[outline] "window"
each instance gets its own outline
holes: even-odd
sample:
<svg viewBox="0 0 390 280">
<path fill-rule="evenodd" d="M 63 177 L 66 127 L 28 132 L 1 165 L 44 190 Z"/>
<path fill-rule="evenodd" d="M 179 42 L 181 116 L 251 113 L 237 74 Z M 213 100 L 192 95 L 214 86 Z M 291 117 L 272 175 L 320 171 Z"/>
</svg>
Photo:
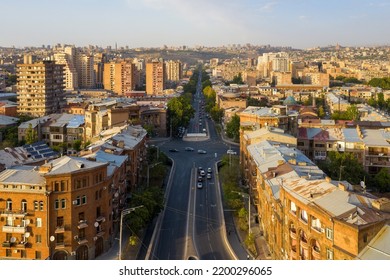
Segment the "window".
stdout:
<svg viewBox="0 0 390 280">
<path fill-rule="evenodd" d="M 66 208 L 66 199 L 61 199 L 61 208 L 64 209 Z"/>
<path fill-rule="evenodd" d="M 58 216 L 57 219 L 57 225 L 55 226 L 59 227 L 63 227 L 64 225 L 64 217 L 62 216 Z"/>
<path fill-rule="evenodd" d="M 23 199 L 21 203 L 21 210 L 24 212 L 28 211 L 27 210 L 27 201 Z"/>
<path fill-rule="evenodd" d="M 43 211 L 43 201 L 39 201 L 39 210 L 42 211 Z"/>
<path fill-rule="evenodd" d="M 38 201 L 34 201 L 34 210 L 37 211 L 39 210 L 39 206 Z"/>
<path fill-rule="evenodd" d="M 54 191 L 57 192 L 60 190 L 59 186 L 59 182 L 56 181 L 54 184 Z"/>
<path fill-rule="evenodd" d="M 327 248 L 326 253 L 328 261 L 329 260 L 333 260 L 333 251 L 331 249 Z"/>
<path fill-rule="evenodd" d="M 80 205 L 81 202 L 80 197 L 81 196 L 77 196 L 76 199 L 76 205 Z"/>
<path fill-rule="evenodd" d="M 57 209 L 55 210 L 59 209 L 59 199 L 56 199 L 54 205 L 54 209 Z"/>
<path fill-rule="evenodd" d="M 80 212 L 79 215 L 79 221 L 84 220 L 84 212 Z"/>
<path fill-rule="evenodd" d="M 306 211 L 305 210 L 301 210 L 300 213 L 300 218 L 303 222 L 307 223 L 308 221 L 308 216 Z"/>
<path fill-rule="evenodd" d="M 98 200 L 98 191 L 95 191 L 95 200 Z"/>
<path fill-rule="evenodd" d="M 317 218 L 313 216 L 311 218 L 311 227 L 317 231 L 321 232 L 321 221 Z"/>
<path fill-rule="evenodd" d="M 368 234 L 367 233 L 363 235 L 363 242 L 366 243 L 367 243 L 368 239 Z"/>
<path fill-rule="evenodd" d="M 42 227 L 42 218 L 37 218 L 36 221 L 36 227 Z"/>
<path fill-rule="evenodd" d="M 27 255 L 26 250 L 22 250 L 20 251 L 21 253 L 21 258 L 24 259 L 22 258 L 27 258 Z"/>
<path fill-rule="evenodd" d="M 66 190 L 65 187 L 65 181 L 61 181 L 60 191 L 63 192 Z"/>
<path fill-rule="evenodd" d="M 87 203 L 87 199 L 86 195 L 83 195 L 82 198 L 82 204 L 86 204 Z"/>
<path fill-rule="evenodd" d="M 333 230 L 329 228 L 326 228 L 325 233 L 326 231 L 326 237 L 331 240 L 333 240 Z"/>
<path fill-rule="evenodd" d="M 64 242 L 64 234 L 62 233 L 57 233 L 56 236 L 57 234 L 56 238 L 57 244 L 65 243 Z"/>
<path fill-rule="evenodd" d="M 42 238 L 41 235 L 35 235 L 35 242 L 37 243 L 41 243 L 42 242 Z"/>
<path fill-rule="evenodd" d="M 41 252 L 39 251 L 35 251 L 35 259 L 36 259 L 40 260 L 42 257 Z"/>
<path fill-rule="evenodd" d="M 12 250 L 10 249 L 6 249 L 6 257 L 12 257 Z"/>
<path fill-rule="evenodd" d="M 7 199 L 6 203 L 6 207 L 8 211 L 11 211 L 12 209 L 12 200 L 11 199 Z"/>
<path fill-rule="evenodd" d="M 290 204 L 290 210 L 295 216 L 296 214 L 297 208 L 295 203 L 291 201 Z"/>
</svg>

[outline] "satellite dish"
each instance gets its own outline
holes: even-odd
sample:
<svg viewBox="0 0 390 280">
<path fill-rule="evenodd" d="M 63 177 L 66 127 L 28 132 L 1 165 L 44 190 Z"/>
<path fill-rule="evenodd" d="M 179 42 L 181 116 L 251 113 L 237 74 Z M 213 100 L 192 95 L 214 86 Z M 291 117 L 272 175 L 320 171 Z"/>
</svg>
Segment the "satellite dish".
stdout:
<svg viewBox="0 0 390 280">
<path fill-rule="evenodd" d="M 55 239 L 55 237 L 54 236 L 50 236 L 50 239 L 49 240 L 53 242 Z"/>
<path fill-rule="evenodd" d="M 30 220 L 28 219 L 26 219 L 25 222 L 26 225 L 29 225 L 30 224 Z"/>
<path fill-rule="evenodd" d="M 15 237 L 11 237 L 10 242 L 12 243 L 16 242 L 16 238 Z"/>
<path fill-rule="evenodd" d="M 94 224 L 95 227 L 98 227 L 99 225 L 98 221 L 97 223 L 96 221 Z"/>
<path fill-rule="evenodd" d="M 119 194 L 117 191 L 114 195 L 116 199 L 119 195 Z"/>
<path fill-rule="evenodd" d="M 27 232 L 23 235 L 26 237 L 30 237 L 30 232 Z"/>
</svg>

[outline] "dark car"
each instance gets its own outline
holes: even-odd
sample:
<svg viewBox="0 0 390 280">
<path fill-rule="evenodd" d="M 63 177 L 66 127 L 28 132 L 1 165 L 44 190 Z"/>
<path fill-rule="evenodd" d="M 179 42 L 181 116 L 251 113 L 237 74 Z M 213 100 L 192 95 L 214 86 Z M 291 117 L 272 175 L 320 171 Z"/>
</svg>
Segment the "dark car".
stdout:
<svg viewBox="0 0 390 280">
<path fill-rule="evenodd" d="M 180 152 L 176 149 L 169 149 L 169 152 Z"/>
</svg>

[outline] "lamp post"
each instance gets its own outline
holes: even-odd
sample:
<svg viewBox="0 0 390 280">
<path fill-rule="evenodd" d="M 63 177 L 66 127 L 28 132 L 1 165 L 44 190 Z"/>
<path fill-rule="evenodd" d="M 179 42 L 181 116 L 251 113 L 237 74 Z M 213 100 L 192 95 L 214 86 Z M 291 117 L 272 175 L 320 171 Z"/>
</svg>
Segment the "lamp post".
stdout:
<svg viewBox="0 0 390 280">
<path fill-rule="evenodd" d="M 131 213 L 131 212 L 135 211 L 135 209 L 143 207 L 143 205 L 142 205 L 134 207 L 124 209 L 121 211 L 120 224 L 120 230 L 119 247 L 119 260 L 123 259 L 122 258 L 122 236 L 123 218 L 124 216 Z"/>
</svg>

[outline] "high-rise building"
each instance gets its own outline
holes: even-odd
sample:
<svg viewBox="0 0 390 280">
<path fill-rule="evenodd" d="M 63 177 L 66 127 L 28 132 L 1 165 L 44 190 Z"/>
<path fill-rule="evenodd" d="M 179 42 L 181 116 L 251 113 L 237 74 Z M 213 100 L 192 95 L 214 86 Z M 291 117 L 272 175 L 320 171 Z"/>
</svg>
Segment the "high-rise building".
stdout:
<svg viewBox="0 0 390 280">
<path fill-rule="evenodd" d="M 103 81 L 104 63 L 108 62 L 106 61 L 106 56 L 104 53 L 98 53 L 94 54 L 94 72 L 95 84 L 97 88 L 103 88 Z"/>
<path fill-rule="evenodd" d="M 149 95 L 155 95 L 162 94 L 164 89 L 164 74 L 165 70 L 164 63 L 162 59 L 157 60 L 157 59 L 150 61 L 146 65 L 146 93 Z"/>
<path fill-rule="evenodd" d="M 78 84 L 79 88 L 95 88 L 94 62 L 94 56 L 90 54 L 85 53 L 79 50 L 76 50 L 75 58 L 76 62 L 76 67 L 78 74 Z"/>
<path fill-rule="evenodd" d="M 65 90 L 74 90 L 78 88 L 78 77 L 76 69 L 74 63 L 74 57 L 73 55 L 74 51 L 72 51 L 72 47 L 65 47 L 65 51 L 60 51 L 54 54 L 54 61 L 58 64 L 63 64 L 64 66 L 64 74 Z"/>
<path fill-rule="evenodd" d="M 181 61 L 177 60 L 177 61 L 170 60 L 165 62 L 165 79 L 168 81 L 178 81 L 182 79 L 182 65 Z"/>
<path fill-rule="evenodd" d="M 64 88 L 64 65 L 55 64 L 55 61 L 43 61 L 32 64 L 21 64 L 17 65 L 17 89 L 18 113 L 32 116 L 39 117 L 58 112 L 60 108 L 60 103 L 63 98 Z"/>
<path fill-rule="evenodd" d="M 104 63 L 104 68 L 103 83 L 104 89 L 110 90 L 120 95 L 124 95 L 130 92 L 135 89 L 138 85 L 137 78 L 139 76 L 138 71 L 135 64 L 128 60 L 123 61 Z"/>
</svg>

